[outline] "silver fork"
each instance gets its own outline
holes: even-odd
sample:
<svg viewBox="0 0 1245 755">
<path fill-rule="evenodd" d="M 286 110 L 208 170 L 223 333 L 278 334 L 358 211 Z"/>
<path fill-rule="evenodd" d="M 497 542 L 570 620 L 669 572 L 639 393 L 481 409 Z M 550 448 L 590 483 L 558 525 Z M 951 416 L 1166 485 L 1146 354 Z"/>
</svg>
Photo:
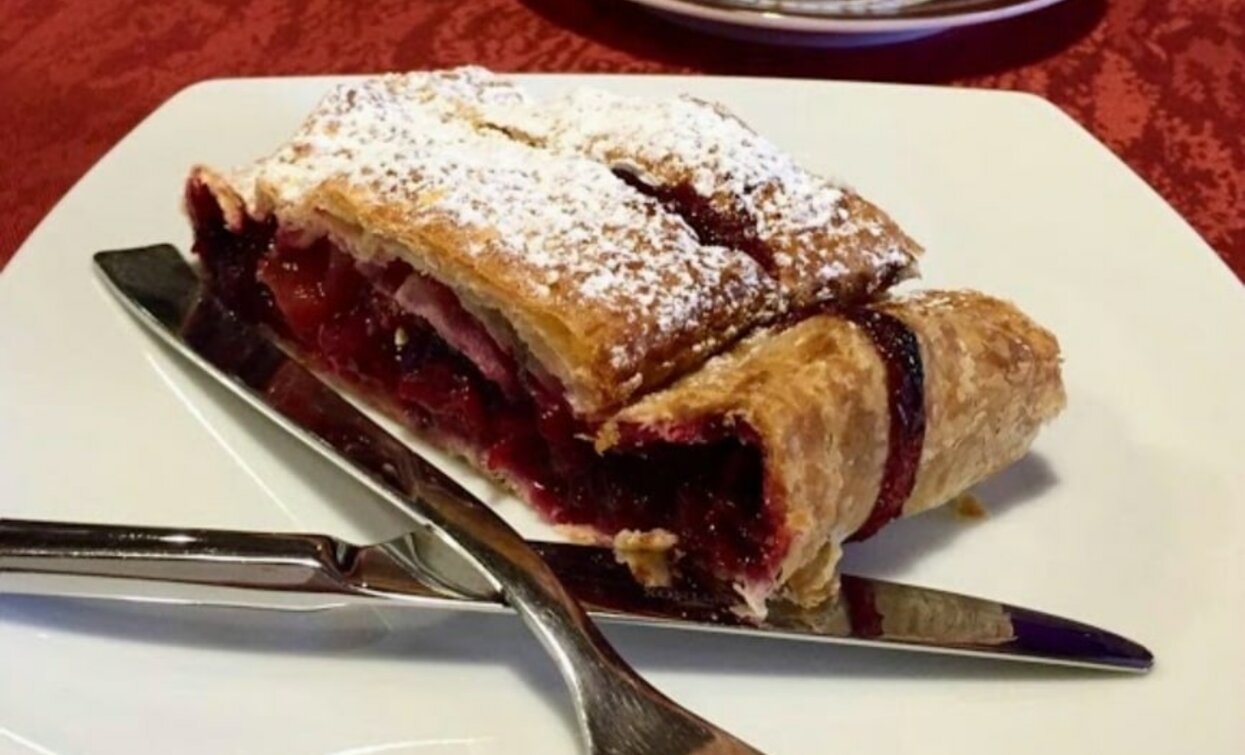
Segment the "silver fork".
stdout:
<svg viewBox="0 0 1245 755">
<path fill-rule="evenodd" d="M 239 320 L 212 299 L 200 297 L 199 279 L 174 247 L 162 245 L 137 249 L 98 253 L 94 260 L 108 288 L 141 324 L 260 412 L 391 503 L 431 526 L 444 541 L 467 557 L 513 608 L 554 660 L 571 693 L 584 743 L 590 753 L 617 755 L 648 753 L 655 755 L 755 753 L 759 751 L 672 701 L 645 681 L 621 658 L 535 550 L 495 512 L 400 442 L 288 356 L 261 331 Z"/>
</svg>

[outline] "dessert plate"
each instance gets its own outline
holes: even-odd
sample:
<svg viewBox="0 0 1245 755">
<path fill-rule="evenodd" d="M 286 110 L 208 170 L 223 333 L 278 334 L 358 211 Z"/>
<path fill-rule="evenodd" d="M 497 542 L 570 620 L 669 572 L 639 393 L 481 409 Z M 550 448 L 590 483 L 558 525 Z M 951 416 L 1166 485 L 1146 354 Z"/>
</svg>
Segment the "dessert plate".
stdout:
<svg viewBox="0 0 1245 755">
<path fill-rule="evenodd" d="M 651 9 L 672 22 L 722 37 L 780 45 L 811 47 L 857 47 L 896 43 L 924 37 L 953 28 L 999 20 L 1035 11 L 1054 4 L 1061 0 L 630 0 Z"/>
<path fill-rule="evenodd" d="M 690 93 L 725 103 L 811 168 L 852 180 L 927 246 L 924 285 L 978 287 L 1012 299 L 1062 337 L 1070 408 L 1039 439 L 1031 456 L 975 491 L 990 515 L 970 522 L 939 510 L 895 525 L 848 550 L 847 571 L 1000 598 L 1119 630 L 1152 648 L 1161 662 L 1148 677 L 1130 678 L 853 649 L 796 647 L 760 640 L 659 635 L 632 628 L 608 629 L 620 650 L 663 690 L 768 752 L 950 753 L 1029 752 L 1237 753 L 1245 749 L 1237 702 L 1245 695 L 1245 649 L 1236 637 L 1245 617 L 1245 511 L 1235 501 L 1244 485 L 1245 401 L 1236 384 L 1245 356 L 1245 291 L 1191 229 L 1115 157 L 1047 102 L 1021 94 L 821 82 L 709 78 L 544 76 L 527 79 L 540 92 L 589 83 L 635 94 Z M 207 81 L 176 95 L 103 158 L 40 225 L 0 280 L 0 517 L 324 532 L 350 540 L 381 540 L 408 527 L 396 514 L 174 359 L 132 324 L 94 281 L 90 253 L 164 240 L 186 247 L 190 234 L 177 206 L 185 172 L 194 161 L 239 165 L 280 143 L 333 79 Z M 288 615 L 0 597 L 0 751 L 51 753 L 573 753 L 576 744 L 559 680 L 532 640 L 507 618 L 384 609 Z M 442 457 L 440 462 L 531 536 L 555 535 L 489 484 Z"/>
</svg>

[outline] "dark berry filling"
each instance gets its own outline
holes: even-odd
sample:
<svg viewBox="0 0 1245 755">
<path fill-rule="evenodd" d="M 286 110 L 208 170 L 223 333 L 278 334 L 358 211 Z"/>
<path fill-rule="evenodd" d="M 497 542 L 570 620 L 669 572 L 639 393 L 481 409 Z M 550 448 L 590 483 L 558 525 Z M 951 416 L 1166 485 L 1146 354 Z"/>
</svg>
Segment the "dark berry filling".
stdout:
<svg viewBox="0 0 1245 755">
<path fill-rule="evenodd" d="M 236 232 L 228 230 L 215 199 L 205 188 L 191 185 L 188 198 L 196 234 L 195 248 L 213 292 L 232 309 L 279 332 L 323 367 L 396 405 L 418 431 L 479 459 L 487 467 L 522 487 L 530 499 L 557 523 L 589 525 L 606 533 L 663 528 L 678 536 L 678 547 L 697 567 L 721 576 L 766 577 L 785 553 L 787 544 L 778 505 L 766 505 L 761 452 L 750 434 L 717 432 L 712 428 L 685 428 L 681 433 L 629 444 L 623 453 L 597 454 L 591 443 L 592 429 L 572 413 L 559 389 L 518 366 L 525 361 L 465 309 L 451 290 L 396 260 L 382 267 L 363 268 L 328 239 L 309 242 L 280 232 L 273 223 L 249 220 Z"/>
<path fill-rule="evenodd" d="M 889 446 L 879 490 L 874 506 L 867 520 L 852 536 L 851 540 L 862 540 L 872 536 L 883 526 L 899 516 L 914 487 L 923 447 L 925 430 L 924 373 L 919 343 L 915 335 L 908 326 L 896 317 L 877 310 L 856 309 L 843 312 L 843 316 L 858 324 L 871 339 L 885 366 L 890 412 Z"/>
<path fill-rule="evenodd" d="M 775 269 L 773 250 L 758 236 L 756 219 L 743 211 L 727 212 L 716 208 L 710 200 L 698 194 L 690 183 L 682 183 L 665 186 L 649 185 L 630 172 L 619 169 L 614 171 L 615 175 L 641 193 L 652 197 L 664 205 L 671 212 L 681 217 L 692 228 L 703 243 L 723 246 L 739 250 L 751 257 L 768 273 L 773 274 Z"/>
</svg>

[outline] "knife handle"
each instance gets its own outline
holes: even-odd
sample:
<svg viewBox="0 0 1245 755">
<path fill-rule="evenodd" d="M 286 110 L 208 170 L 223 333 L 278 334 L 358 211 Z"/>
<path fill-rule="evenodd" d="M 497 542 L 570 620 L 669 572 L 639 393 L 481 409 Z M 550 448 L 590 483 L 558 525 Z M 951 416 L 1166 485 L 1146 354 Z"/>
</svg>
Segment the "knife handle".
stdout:
<svg viewBox="0 0 1245 755">
<path fill-rule="evenodd" d="M 14 593 L 298 610 L 314 610 L 367 600 L 347 583 L 340 568 L 352 547 L 325 536 L 121 526 L 0 519 L 0 593 Z"/>
</svg>

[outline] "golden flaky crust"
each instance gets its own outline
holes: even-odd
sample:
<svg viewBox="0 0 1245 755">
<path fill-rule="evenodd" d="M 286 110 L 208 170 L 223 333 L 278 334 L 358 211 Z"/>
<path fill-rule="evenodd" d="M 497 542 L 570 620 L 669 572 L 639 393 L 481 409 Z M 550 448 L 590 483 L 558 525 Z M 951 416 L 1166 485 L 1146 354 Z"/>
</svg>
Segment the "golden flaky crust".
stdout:
<svg viewBox="0 0 1245 755">
<path fill-rule="evenodd" d="M 775 270 L 727 242 L 707 243 L 678 213 L 616 176 L 610 163 L 569 148 L 517 138 L 494 123 L 542 111 L 517 86 L 478 68 L 439 72 L 386 76 L 340 87 L 325 98 L 291 140 L 267 158 L 235 173 L 197 167 L 190 179 L 210 188 L 234 229 L 247 217 L 278 220 L 284 233 L 328 234 L 353 255 L 366 261 L 402 260 L 452 288 L 465 307 L 487 325 L 501 323 L 497 339 L 518 347 L 531 369 L 556 378 L 579 415 L 600 419 L 643 393 L 693 369 L 750 330 L 808 302 L 868 296 L 912 272 L 916 247 L 878 210 L 853 193 L 807 173 L 742 125 L 715 128 L 733 163 L 705 165 L 715 181 L 704 186 L 715 201 L 753 208 L 755 233 L 774 248 Z M 715 109 L 696 104 L 697 118 L 738 124 Z M 750 179 L 741 187 L 723 181 L 726 169 Z M 681 154 L 680 170 L 690 170 L 697 153 Z"/>
<path fill-rule="evenodd" d="M 747 426 L 764 456 L 766 505 L 781 507 L 791 538 L 788 552 L 770 579 L 739 586 L 754 605 L 776 589 L 798 602 L 815 605 L 832 591 L 840 544 L 865 523 L 876 501 L 887 456 L 890 427 L 885 366 L 868 334 L 850 320 L 821 314 L 782 331 L 757 333 L 679 382 L 626 408 L 600 430 L 598 445 L 603 451 L 615 446 L 641 427 L 649 438 L 691 426 L 721 424 Z M 925 436 L 914 488 L 902 511 L 907 516 L 935 506 L 1018 459 L 1027 450 L 1041 425 L 1060 411 L 1065 401 L 1056 339 L 1008 303 L 974 292 L 923 292 L 874 305 L 904 322 L 918 338 L 925 376 Z"/>
</svg>

